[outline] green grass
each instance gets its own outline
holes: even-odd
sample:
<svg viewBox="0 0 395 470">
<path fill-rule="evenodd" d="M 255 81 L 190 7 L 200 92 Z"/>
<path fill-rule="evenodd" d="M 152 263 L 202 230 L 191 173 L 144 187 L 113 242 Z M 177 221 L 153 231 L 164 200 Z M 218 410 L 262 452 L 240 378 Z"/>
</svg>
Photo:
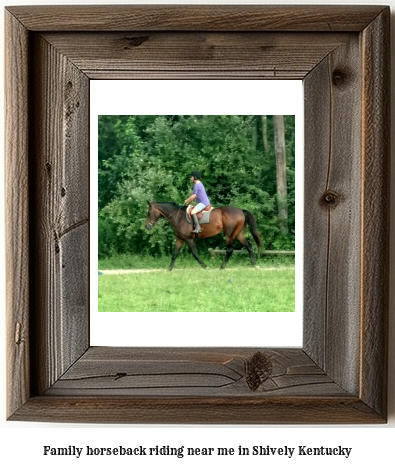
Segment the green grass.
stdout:
<svg viewBox="0 0 395 470">
<path fill-rule="evenodd" d="M 223 270 L 218 269 L 221 263 L 220 259 L 212 260 L 216 264 L 215 268 L 202 269 L 195 260 L 189 260 L 189 267 L 175 268 L 171 273 L 165 270 L 142 273 L 118 274 L 108 274 L 98 277 L 98 295 L 99 311 L 107 312 L 180 312 L 184 311 L 191 312 L 197 311 L 208 312 L 291 312 L 295 310 L 295 270 L 292 264 L 269 266 L 263 266 L 258 269 L 248 265 L 249 259 L 244 257 L 244 266 L 230 266 Z M 146 263 L 143 268 L 150 268 Z M 160 268 L 157 263 L 154 268 Z"/>
<path fill-rule="evenodd" d="M 99 269 L 107 270 L 116 269 L 167 269 L 171 260 L 171 256 L 163 256 L 154 257 L 123 254 L 114 256 L 107 258 L 99 259 Z M 262 267 L 283 266 L 294 266 L 295 256 L 265 256 L 259 260 L 258 264 Z M 177 259 L 174 266 L 174 270 L 185 269 L 201 269 L 199 265 L 188 250 L 184 250 L 180 254 Z M 226 269 L 234 267 L 251 267 L 248 254 L 239 255 L 234 253 L 229 261 Z M 213 268 L 220 268 L 224 258 L 222 254 L 212 259 L 208 252 L 204 251 L 199 251 L 199 255 L 206 265 Z"/>
</svg>

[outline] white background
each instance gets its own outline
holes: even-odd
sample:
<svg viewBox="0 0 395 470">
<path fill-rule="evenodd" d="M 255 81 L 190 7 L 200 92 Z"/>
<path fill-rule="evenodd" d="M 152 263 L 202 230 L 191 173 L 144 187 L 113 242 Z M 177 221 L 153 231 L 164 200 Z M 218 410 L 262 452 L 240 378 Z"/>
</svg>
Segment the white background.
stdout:
<svg viewBox="0 0 395 470">
<path fill-rule="evenodd" d="M 390 334 L 390 415 L 388 424 L 379 426 L 196 426 L 141 426 L 55 425 L 41 423 L 14 423 L 5 421 L 4 371 L 5 367 L 4 314 L 1 323 L 1 360 L 0 365 L 1 385 L 0 448 L 0 464 L 5 468 L 21 469 L 28 467 L 46 469 L 88 468 L 94 465 L 96 469 L 105 469 L 114 464 L 120 469 L 161 467 L 166 468 L 216 468 L 220 465 L 235 469 L 244 464 L 262 469 L 265 465 L 277 465 L 281 468 L 305 469 L 322 468 L 353 469 L 357 466 L 393 468 L 394 464 L 393 444 L 395 440 L 394 333 L 394 292 L 391 297 Z M 353 448 L 349 460 L 342 457 L 259 457 L 199 457 L 179 459 L 172 457 L 141 458 L 137 457 L 94 457 L 77 459 L 73 457 L 43 457 L 42 452 L 44 444 L 56 447 L 78 446 L 105 447 L 122 445 L 126 447 L 142 445 L 146 447 L 160 445 L 199 447 L 250 447 L 254 445 L 288 446 L 295 447 L 300 445 L 315 446 L 340 446 Z M 328 3 L 333 4 L 382 4 L 382 1 L 358 2 L 345 2 L 337 1 L 322 2 L 305 0 L 289 2 L 270 0 L 271 4 L 297 3 L 308 4 Z M 47 2 L 41 1 L 30 2 L 36 4 L 90 4 L 109 3 L 98 0 L 79 2 L 62 2 L 51 0 Z M 0 259 L 4 260 L 4 223 L 0 227 Z M 3 191 L 0 191 L 0 220 L 4 222 L 4 208 Z M 0 264 L 1 291 L 4 292 L 4 263 Z M 392 273 L 395 266 L 392 245 L 391 266 Z M 9 3 L 22 5 L 29 2 L 15 0 Z M 4 313 L 4 296 L 0 296 L 1 310 Z M 395 9 L 395 0 L 386 2 Z M 227 1 L 223 2 L 218 1 L 210 3 L 244 3 Z M 392 136 L 395 129 L 395 119 L 393 119 Z M 167 1 L 150 3 L 179 3 Z M 116 3 L 131 3 L 120 0 Z M 265 3 L 257 1 L 249 4 Z M 3 138 L 3 125 L 0 130 Z M 0 53 L 4 54 L 1 44 Z M 395 182 L 392 174 L 393 188 Z M 196 1 L 191 3 L 205 3 Z"/>
<path fill-rule="evenodd" d="M 91 174 L 91 345 L 124 346 L 153 346 L 174 347 L 191 346 L 195 347 L 226 346 L 302 347 L 302 334 L 303 314 L 302 297 L 303 291 L 302 276 L 296 276 L 295 312 L 260 313 L 244 311 L 242 323 L 239 313 L 198 313 L 153 312 L 141 314 L 120 312 L 98 312 L 97 303 L 98 282 L 97 267 L 97 154 L 98 116 L 115 114 L 192 115 L 212 114 L 223 115 L 232 114 L 236 115 L 247 114 L 251 115 L 268 114 L 295 115 L 296 131 L 296 271 L 300 273 L 303 268 L 303 178 L 303 89 L 301 80 L 256 81 L 234 80 L 136 80 L 131 81 L 94 80 L 90 83 Z M 191 255 L 191 267 L 202 270 Z M 177 328 L 169 328 L 165 325 L 177 325 Z M 204 260 L 208 254 L 200 252 Z"/>
</svg>

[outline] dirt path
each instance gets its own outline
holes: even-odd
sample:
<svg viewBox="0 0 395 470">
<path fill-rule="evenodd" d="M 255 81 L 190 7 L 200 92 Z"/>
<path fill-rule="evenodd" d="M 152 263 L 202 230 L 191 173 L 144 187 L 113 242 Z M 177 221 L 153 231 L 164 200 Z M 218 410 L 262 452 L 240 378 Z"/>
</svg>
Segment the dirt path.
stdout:
<svg viewBox="0 0 395 470">
<path fill-rule="evenodd" d="M 122 274 L 129 274 L 140 273 L 138 274 L 157 272 L 164 272 L 167 270 L 165 269 L 123 269 L 119 270 L 98 270 L 102 273 L 107 275 Z"/>
<path fill-rule="evenodd" d="M 120 269 L 118 270 L 98 270 L 103 274 L 107 275 L 126 274 L 139 274 L 159 272 L 166 272 L 168 269 Z M 287 267 L 289 266 L 275 267 L 257 267 L 255 268 L 267 271 L 275 271 L 293 269 L 295 268 L 293 266 Z M 226 268 L 226 271 L 234 271 L 239 268 Z M 178 271 L 191 269 L 193 268 L 184 268 L 182 269 L 178 269 Z M 176 267 L 173 271 L 177 271 Z M 217 269 L 219 268 L 214 268 Z"/>
</svg>

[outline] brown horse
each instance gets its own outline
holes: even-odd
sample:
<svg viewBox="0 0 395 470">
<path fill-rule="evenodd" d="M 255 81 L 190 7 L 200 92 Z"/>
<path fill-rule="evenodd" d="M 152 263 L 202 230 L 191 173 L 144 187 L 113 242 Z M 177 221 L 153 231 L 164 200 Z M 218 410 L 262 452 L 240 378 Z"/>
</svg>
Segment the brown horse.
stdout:
<svg viewBox="0 0 395 470">
<path fill-rule="evenodd" d="M 201 239 L 211 237 L 218 234 L 223 231 L 226 237 L 226 256 L 220 269 L 224 269 L 233 251 L 233 243 L 236 237 L 248 251 L 250 256 L 251 263 L 254 267 L 256 263 L 251 245 L 245 237 L 245 232 L 247 224 L 260 252 L 261 248 L 261 237 L 258 231 L 255 218 L 250 211 L 230 206 L 224 206 L 213 209 L 210 216 L 210 222 L 202 226 L 203 231 L 198 234 L 192 232 L 194 226 L 187 222 L 185 213 L 186 207 L 177 204 L 173 202 L 148 202 L 149 206 L 148 214 L 145 226 L 146 230 L 151 230 L 160 217 L 164 217 L 172 226 L 176 237 L 176 241 L 171 260 L 169 271 L 173 269 L 174 263 L 184 243 L 188 245 L 192 252 L 194 257 L 200 264 L 203 268 L 207 268 L 203 261 L 199 258 L 195 243 L 195 238 Z"/>
</svg>

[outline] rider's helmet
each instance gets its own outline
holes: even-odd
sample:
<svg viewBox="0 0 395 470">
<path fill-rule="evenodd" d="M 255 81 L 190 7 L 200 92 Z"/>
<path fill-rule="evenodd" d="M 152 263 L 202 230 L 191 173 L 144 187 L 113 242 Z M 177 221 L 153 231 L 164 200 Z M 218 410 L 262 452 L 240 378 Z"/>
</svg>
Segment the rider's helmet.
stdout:
<svg viewBox="0 0 395 470">
<path fill-rule="evenodd" d="M 190 175 L 191 176 L 192 176 L 196 179 L 200 180 L 201 178 L 201 173 L 198 171 L 192 171 Z"/>
</svg>

